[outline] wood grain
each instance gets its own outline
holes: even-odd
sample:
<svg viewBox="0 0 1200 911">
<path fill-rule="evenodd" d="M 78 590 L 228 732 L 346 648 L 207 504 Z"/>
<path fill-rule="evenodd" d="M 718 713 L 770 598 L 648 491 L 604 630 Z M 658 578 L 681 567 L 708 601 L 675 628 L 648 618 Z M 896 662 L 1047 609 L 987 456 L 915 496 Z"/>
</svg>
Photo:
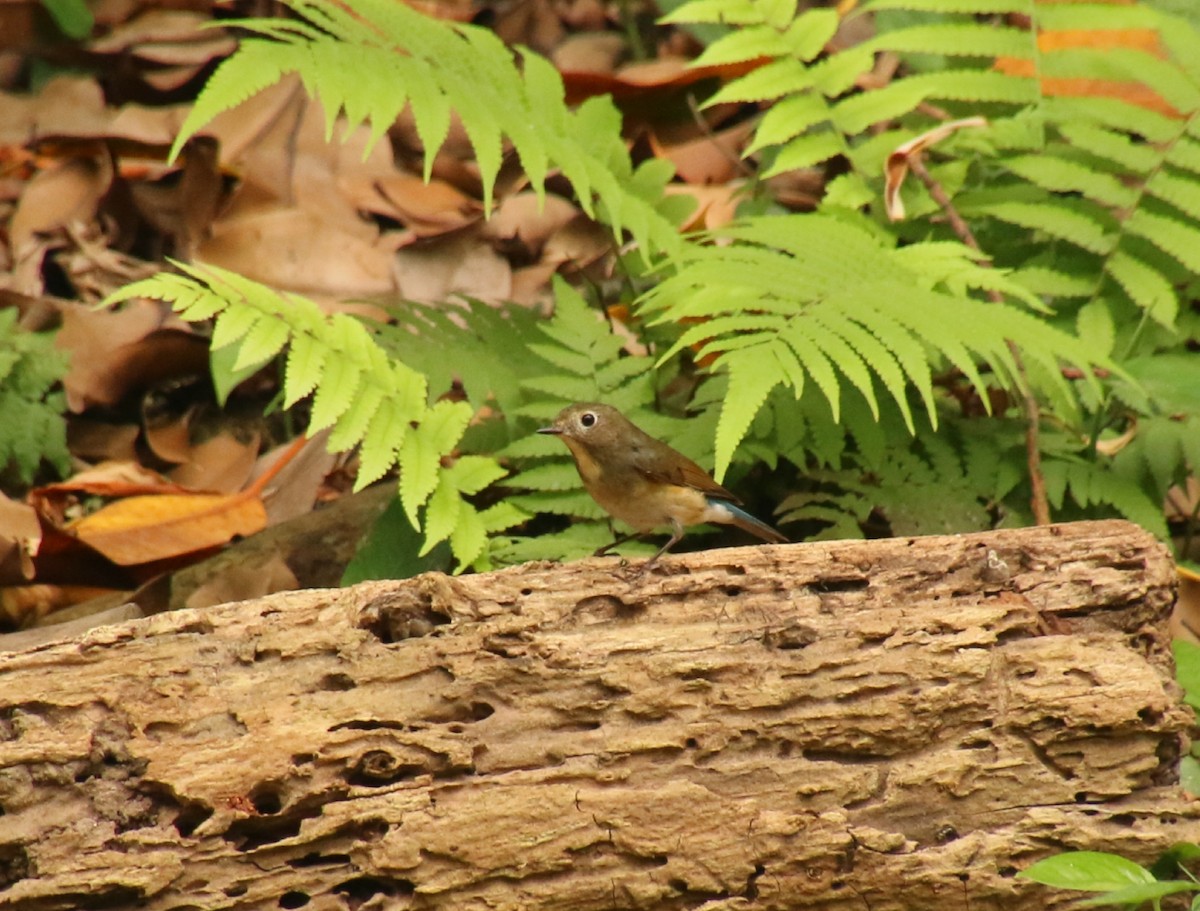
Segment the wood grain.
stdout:
<svg viewBox="0 0 1200 911">
<path fill-rule="evenodd" d="M 453 578 L 436 575 L 155 615 L 0 658 L 0 908 L 102 908 L 756 909 L 1061 908 L 1072 898 L 1013 878 L 1032 861 L 1063 849 L 1113 850 L 1146 862 L 1174 841 L 1200 838 L 1200 804 L 1177 788 L 1177 764 L 1193 716 L 1179 701 L 1166 631 L 1176 578 L 1167 551 L 1134 525 L 1106 521 L 962 536 L 750 547 L 668 557 L 645 575 L 611 557 Z"/>
</svg>

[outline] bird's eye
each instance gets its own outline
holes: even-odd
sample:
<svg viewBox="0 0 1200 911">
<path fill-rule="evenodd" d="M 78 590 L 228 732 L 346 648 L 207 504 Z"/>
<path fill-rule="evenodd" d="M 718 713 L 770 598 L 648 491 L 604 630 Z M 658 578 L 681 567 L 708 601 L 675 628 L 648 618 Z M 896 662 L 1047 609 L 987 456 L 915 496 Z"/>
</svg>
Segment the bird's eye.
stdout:
<svg viewBox="0 0 1200 911">
<path fill-rule="evenodd" d="M 584 412 L 579 419 L 581 425 L 585 428 L 592 428 L 597 422 L 597 415 L 592 412 Z"/>
</svg>

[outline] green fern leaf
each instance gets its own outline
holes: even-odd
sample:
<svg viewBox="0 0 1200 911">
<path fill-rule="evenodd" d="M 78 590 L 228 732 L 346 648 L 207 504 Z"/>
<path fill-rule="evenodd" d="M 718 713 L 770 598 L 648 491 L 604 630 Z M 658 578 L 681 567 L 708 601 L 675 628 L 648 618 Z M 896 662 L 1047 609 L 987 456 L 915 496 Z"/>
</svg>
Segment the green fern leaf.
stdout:
<svg viewBox="0 0 1200 911">
<path fill-rule="evenodd" d="M 658 21 L 663 24 L 706 23 L 741 25 L 763 22 L 763 15 L 757 3 L 752 0 L 689 0 L 663 15 Z"/>
<path fill-rule="evenodd" d="M 242 338 L 233 368 L 236 371 L 244 371 L 251 367 L 264 364 L 279 353 L 288 342 L 290 332 L 287 323 L 264 314 Z"/>
<path fill-rule="evenodd" d="M 1180 137 L 1167 152 L 1166 160 L 1170 164 L 1200 175 L 1200 143 L 1186 137 Z M 1157 156 L 1146 150 L 1153 164 L 1157 164 L 1158 160 Z"/>
<path fill-rule="evenodd" d="M 513 487 L 530 490 L 574 490 L 580 487 L 580 479 L 572 461 L 565 459 L 526 469 L 512 478 L 511 483 Z"/>
<path fill-rule="evenodd" d="M 507 472 L 505 468 L 492 459 L 480 456 L 461 456 L 446 472 L 446 476 L 460 493 L 468 495 L 477 493 L 505 476 Z"/>
<path fill-rule="evenodd" d="M 696 67 L 718 66 L 748 61 L 763 57 L 774 58 L 790 56 L 790 48 L 786 40 L 775 28 L 764 25 L 751 25 L 733 31 L 710 44 L 691 64 Z"/>
<path fill-rule="evenodd" d="M 348 358 L 335 358 L 327 362 L 327 368 L 314 397 L 308 432 L 313 433 L 331 426 L 350 406 L 354 398 L 360 391 L 363 379 L 363 371 L 359 364 Z"/>
<path fill-rule="evenodd" d="M 1126 230 L 1145 239 L 1177 260 L 1194 275 L 1200 273 L 1200 225 L 1191 225 L 1170 217 L 1152 213 L 1145 208 L 1138 208 L 1125 224 Z"/>
<path fill-rule="evenodd" d="M 747 149 L 747 155 L 766 147 L 783 143 L 803 133 L 814 125 L 828 120 L 831 112 L 828 103 L 818 94 L 811 91 L 790 96 L 771 106 L 758 125 L 753 141 Z"/>
<path fill-rule="evenodd" d="M 438 543 L 450 537 L 461 518 L 463 512 L 472 509 L 461 498 L 451 479 L 443 473 L 435 490 L 428 500 L 424 515 L 425 538 L 419 556 L 424 556 Z"/>
<path fill-rule="evenodd" d="M 938 54 L 965 56 L 1027 58 L 1032 56 L 1035 49 L 1029 32 L 1013 28 L 1001 28 L 991 25 L 954 20 L 887 30 L 866 44 L 874 51 L 891 51 L 899 53 Z"/>
<path fill-rule="evenodd" d="M 1145 175 L 1159 165 L 1160 157 L 1152 148 L 1134 141 L 1126 132 L 1105 128 L 1089 121 L 1078 121 L 1068 120 L 1059 125 L 1059 131 L 1076 148 L 1090 155 L 1103 158 L 1134 175 Z M 1177 143 L 1171 151 L 1179 149 Z M 1200 153 L 1196 163 L 1200 166 Z"/>
<path fill-rule="evenodd" d="M 1064 239 L 1094 253 L 1106 253 L 1111 249 L 1114 238 L 1097 218 L 1048 201 L 1044 203 L 1035 203 L 994 201 L 975 205 L 965 204 L 961 207 L 967 214 L 988 215 L 1015 225 L 1041 231 L 1052 237 Z"/>
<path fill-rule="evenodd" d="M 800 93 L 812 88 L 814 83 L 808 69 L 801 61 L 786 57 L 768 63 L 725 85 L 706 101 L 704 106 L 709 107 L 723 104 L 767 101 Z"/>
<path fill-rule="evenodd" d="M 1200 221 L 1200 184 L 1193 179 L 1174 173 L 1167 169 L 1163 169 L 1152 176 L 1146 184 L 1146 191 L 1180 210 L 1193 221 Z"/>
<path fill-rule="evenodd" d="M 864 12 L 874 12 L 888 10 L 899 10 L 919 12 L 973 14 L 1029 13 L 1030 7 L 1028 0 L 870 0 L 864 7 Z"/>
<path fill-rule="evenodd" d="M 1055 268 L 1039 265 L 1027 265 L 1014 270 L 1012 274 L 1013 278 L 1033 293 L 1056 297 L 1070 298 L 1075 297 L 1089 297 L 1094 293 L 1096 284 L 1094 276 L 1072 275 Z"/>
<path fill-rule="evenodd" d="M 794 320 L 784 327 L 781 333 L 781 339 L 786 342 L 826 398 L 835 422 L 839 419 L 841 386 L 831 361 L 822 347 L 822 340 L 819 335 L 813 332 L 814 327 L 808 325 L 802 320 Z M 802 393 L 802 386 L 795 384 L 798 394 Z"/>
<path fill-rule="evenodd" d="M 433 405 L 424 415 L 418 428 L 406 434 L 399 450 L 400 479 L 399 486 L 401 503 L 411 524 L 419 531 L 418 513 L 438 484 L 440 460 L 450 454 L 460 439 L 472 415 L 471 407 L 465 403 L 442 400 Z"/>
<path fill-rule="evenodd" d="M 733 454 L 771 390 L 780 382 L 780 366 L 775 358 L 767 356 L 760 349 L 750 352 L 736 352 L 724 354 L 719 363 L 729 371 L 729 387 L 722 405 L 720 419 L 717 426 L 714 476 L 720 483 L 732 460 Z"/>
<path fill-rule="evenodd" d="M 355 479 L 355 491 L 363 489 L 376 481 L 389 471 L 398 459 L 398 454 L 410 432 L 411 412 L 406 413 L 396 400 L 384 398 L 376 410 L 362 442 L 358 472 Z"/>
<path fill-rule="evenodd" d="M 762 175 L 766 178 L 790 171 L 814 166 L 847 151 L 845 143 L 840 134 L 832 131 L 823 131 L 798 137 L 785 144 L 780 150 L 771 166 Z"/>
<path fill-rule="evenodd" d="M 851 96 L 837 103 L 832 110 L 832 121 L 840 131 L 846 134 L 856 134 L 875 124 L 888 121 L 909 113 L 929 97 L 929 87 L 910 79 L 902 79 L 891 83 L 885 87 Z"/>
<path fill-rule="evenodd" d="M 1124 184 L 1114 175 L 1097 171 L 1081 162 L 1069 160 L 1058 156 L 1036 155 L 1010 157 L 1004 161 L 1004 166 L 1012 172 L 1045 189 L 1058 192 L 1079 192 L 1096 201 L 1112 207 L 1127 207 L 1136 204 L 1139 196 L 1137 190 Z"/>
<path fill-rule="evenodd" d="M 224 309 L 217 317 L 210 342 L 210 347 L 214 350 L 218 350 L 243 339 L 257 324 L 262 318 L 262 314 L 254 309 L 237 307 Z"/>
<path fill-rule="evenodd" d="M 501 501 L 480 512 L 479 516 L 484 526 L 486 532 L 490 534 L 506 530 L 529 520 L 531 516 L 506 501 Z"/>
<path fill-rule="evenodd" d="M 1106 262 L 1106 270 L 1120 285 L 1132 300 L 1153 319 L 1168 328 L 1173 327 L 1178 314 L 1178 299 L 1174 289 L 1160 272 L 1124 251 L 1119 251 Z"/>
<path fill-rule="evenodd" d="M 1140 106 L 1113 98 L 1091 97 L 1050 96 L 1041 99 L 1041 107 L 1044 117 L 1054 122 L 1090 122 L 1098 126 L 1118 131 L 1126 131 L 1131 123 L 1137 123 L 1137 132 L 1148 141 L 1167 143 L 1177 140 L 1179 132 L 1179 124 L 1175 119 Z"/>
<path fill-rule="evenodd" d="M 205 88 L 185 118 L 168 156 L 170 160 L 176 159 L 187 140 L 219 114 L 233 108 L 281 79 L 284 74 L 297 68 L 301 58 L 292 45 L 255 39 L 244 39 L 237 52 L 223 61 L 208 80 Z"/>
<path fill-rule="evenodd" d="M 343 451 L 352 448 L 363 439 L 384 398 L 384 391 L 378 386 L 366 384 L 352 400 L 331 431 L 327 445 L 331 451 Z"/>
<path fill-rule="evenodd" d="M 313 336 L 305 333 L 297 333 L 292 338 L 288 353 L 284 384 L 284 408 L 289 408 L 312 392 L 320 378 L 329 351 L 327 347 Z"/>
</svg>

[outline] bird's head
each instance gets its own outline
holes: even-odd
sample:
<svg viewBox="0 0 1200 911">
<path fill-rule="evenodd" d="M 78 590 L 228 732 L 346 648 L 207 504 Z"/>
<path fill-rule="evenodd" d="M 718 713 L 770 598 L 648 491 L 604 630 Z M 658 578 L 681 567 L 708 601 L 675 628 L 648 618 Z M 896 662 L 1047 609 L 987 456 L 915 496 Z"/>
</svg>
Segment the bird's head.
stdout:
<svg viewBox="0 0 1200 911">
<path fill-rule="evenodd" d="M 632 425 L 621 413 L 611 406 L 599 403 L 577 403 L 563 409 L 550 426 L 541 428 L 536 432 L 560 436 L 574 450 L 575 444 L 592 450 L 605 448 L 619 441 Z"/>
</svg>

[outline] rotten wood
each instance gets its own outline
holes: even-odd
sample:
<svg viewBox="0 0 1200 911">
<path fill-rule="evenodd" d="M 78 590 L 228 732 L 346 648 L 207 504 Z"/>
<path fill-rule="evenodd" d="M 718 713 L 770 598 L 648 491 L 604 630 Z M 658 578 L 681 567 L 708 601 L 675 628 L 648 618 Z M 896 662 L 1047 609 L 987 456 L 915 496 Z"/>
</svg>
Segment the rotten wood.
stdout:
<svg viewBox="0 0 1200 911">
<path fill-rule="evenodd" d="M 1177 763 L 1192 719 L 1174 681 L 1165 623 L 1174 597 L 1174 570 L 1165 549 L 1134 525 L 1107 521 L 959 536 L 734 548 L 666 558 L 648 574 L 610 557 L 454 578 L 437 575 L 330 591 L 287 593 L 218 608 L 165 613 L 0 657 L 0 907 L 27 910 L 78 908 L 769 909 L 1035 909 L 1064 906 L 1073 897 L 1015 879 L 1017 870 L 1060 849 L 1113 850 L 1145 863 L 1174 841 L 1200 838 L 1200 804 L 1177 788 Z"/>
</svg>

